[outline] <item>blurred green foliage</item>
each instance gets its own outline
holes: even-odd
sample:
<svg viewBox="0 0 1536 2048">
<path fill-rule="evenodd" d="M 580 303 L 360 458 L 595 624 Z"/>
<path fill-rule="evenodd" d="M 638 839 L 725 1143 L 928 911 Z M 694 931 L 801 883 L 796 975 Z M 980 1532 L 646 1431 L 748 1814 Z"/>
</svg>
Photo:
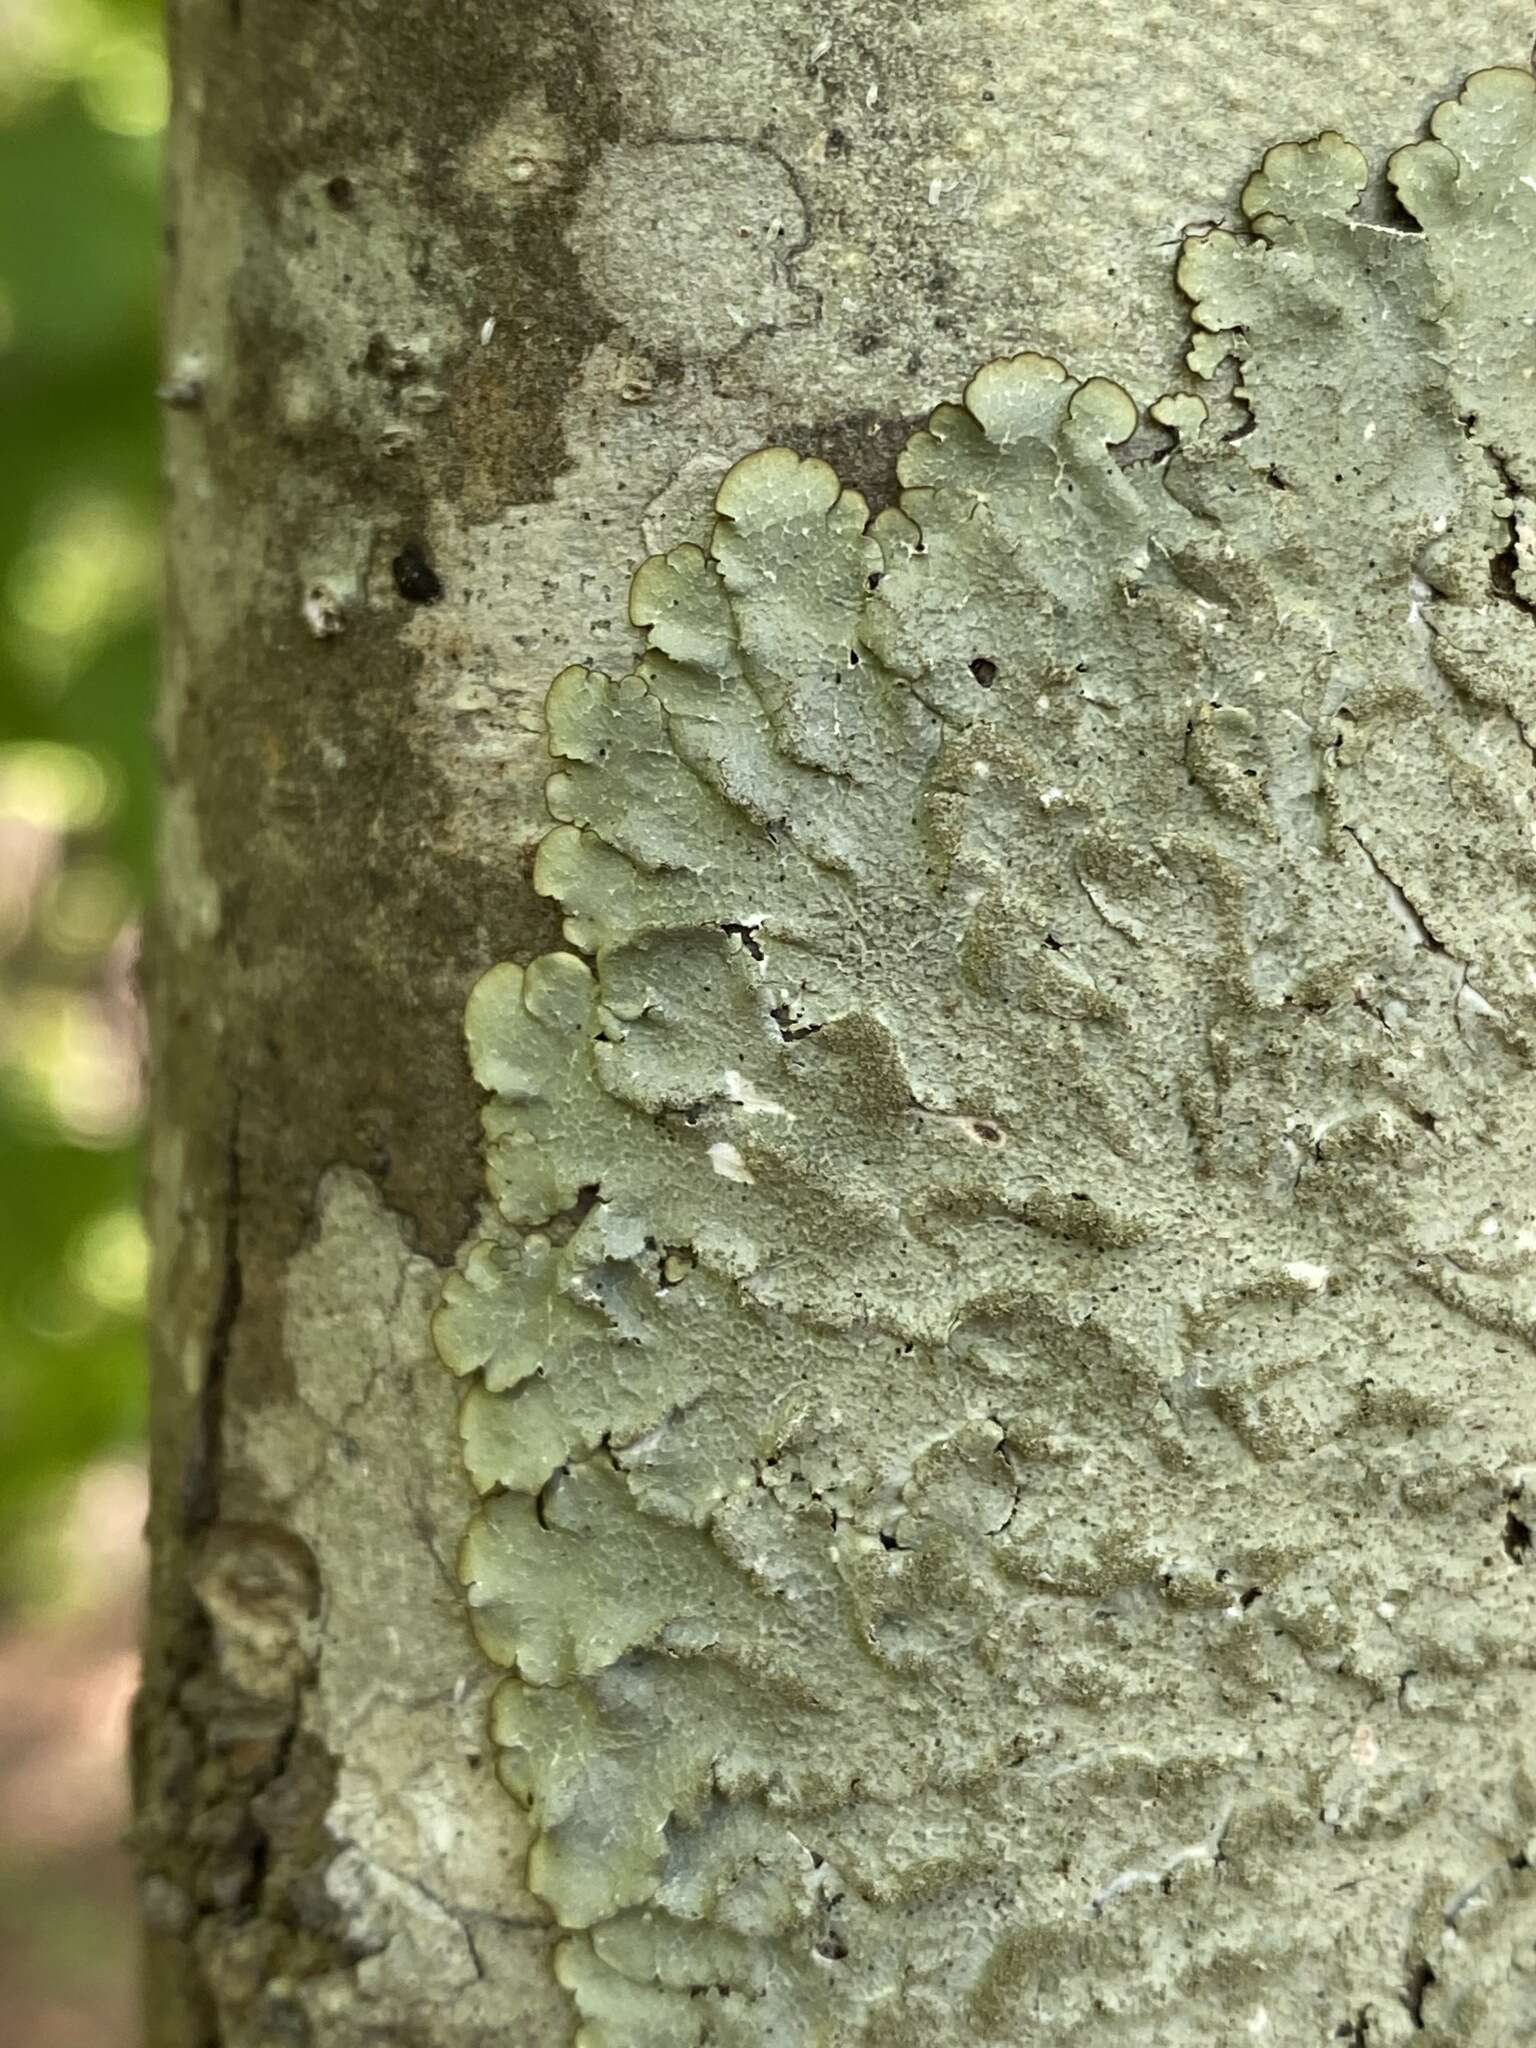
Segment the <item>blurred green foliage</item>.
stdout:
<svg viewBox="0 0 1536 2048">
<path fill-rule="evenodd" d="M 134 1441 L 141 1426 L 143 1239 L 137 1218 L 141 1048 L 133 979 L 138 917 L 149 870 L 157 439 L 155 411 L 159 144 L 166 97 L 157 0 L 0 0 L 0 667 L 0 1608 L 21 1589 L 27 1529 L 43 1499 L 96 1453 Z"/>
</svg>

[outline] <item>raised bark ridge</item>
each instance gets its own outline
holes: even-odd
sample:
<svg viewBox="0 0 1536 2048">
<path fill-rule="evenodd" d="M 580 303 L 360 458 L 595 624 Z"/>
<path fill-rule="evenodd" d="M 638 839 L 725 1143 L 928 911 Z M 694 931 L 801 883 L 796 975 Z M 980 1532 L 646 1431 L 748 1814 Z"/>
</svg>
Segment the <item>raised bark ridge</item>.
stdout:
<svg viewBox="0 0 1536 2048">
<path fill-rule="evenodd" d="M 436 1318 L 442 1357 L 466 1377 L 465 1457 L 484 1498 L 460 1560 L 478 1640 L 508 1676 L 493 1714 L 502 1780 L 535 1820 L 529 1880 L 569 1931 L 559 1962 L 590 2048 L 1038 2039 L 1061 2043 L 1418 2038 L 1503 2045 L 1531 2025 L 1535 1787 L 1520 1722 L 1536 1640 L 1521 1491 L 1532 1448 L 1536 945 L 1529 914 L 1536 679 L 1525 524 L 1536 468 L 1529 301 L 1536 282 L 1536 95 L 1526 73 L 1480 72 L 1387 171 L 1418 232 L 1359 219 L 1367 162 L 1336 134 L 1272 150 L 1243 195 L 1253 234 L 1190 239 L 1179 266 L 1198 329 L 1189 365 L 1208 390 L 1154 406 L 1173 451 L 1117 461 L 1138 420 L 1124 391 L 1032 355 L 990 364 L 907 445 L 902 506 L 874 519 L 824 464 L 770 448 L 725 477 L 712 541 L 646 562 L 631 595 L 648 650 L 628 679 L 567 669 L 548 699 L 554 817 L 536 872 L 575 950 L 487 974 L 468 1010 L 493 1205 Z"/>
</svg>

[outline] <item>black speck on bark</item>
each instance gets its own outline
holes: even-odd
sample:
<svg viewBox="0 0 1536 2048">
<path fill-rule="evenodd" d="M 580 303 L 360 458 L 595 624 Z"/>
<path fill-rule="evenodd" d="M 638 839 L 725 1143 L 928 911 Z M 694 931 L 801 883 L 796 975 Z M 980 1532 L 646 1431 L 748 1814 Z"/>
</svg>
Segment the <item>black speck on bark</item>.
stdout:
<svg viewBox="0 0 1536 2048">
<path fill-rule="evenodd" d="M 408 602 L 419 604 L 436 604 L 443 597 L 443 585 L 422 546 L 415 542 L 408 542 L 393 559 L 391 566 L 394 583 L 399 595 Z"/>
</svg>

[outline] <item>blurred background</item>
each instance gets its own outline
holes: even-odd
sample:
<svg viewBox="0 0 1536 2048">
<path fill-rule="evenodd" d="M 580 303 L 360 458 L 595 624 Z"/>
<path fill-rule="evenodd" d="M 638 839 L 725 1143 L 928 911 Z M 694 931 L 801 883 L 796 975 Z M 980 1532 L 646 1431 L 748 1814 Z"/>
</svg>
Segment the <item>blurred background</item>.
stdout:
<svg viewBox="0 0 1536 2048">
<path fill-rule="evenodd" d="M 142 1078 L 133 971 L 150 848 L 149 735 L 157 578 L 155 344 L 159 143 L 167 103 L 158 0 L 0 0 L 0 1977 L 0 2041 L 21 2048 L 128 2048 L 135 2038 L 123 1762 L 126 1711 L 133 1691 L 140 1578 L 143 1236 L 137 1213 Z"/>
</svg>

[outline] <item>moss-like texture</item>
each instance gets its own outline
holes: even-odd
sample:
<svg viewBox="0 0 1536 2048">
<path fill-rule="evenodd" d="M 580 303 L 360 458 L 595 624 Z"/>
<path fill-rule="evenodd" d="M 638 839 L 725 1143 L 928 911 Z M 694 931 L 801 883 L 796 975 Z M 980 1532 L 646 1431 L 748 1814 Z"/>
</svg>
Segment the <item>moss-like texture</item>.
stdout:
<svg viewBox="0 0 1536 2048">
<path fill-rule="evenodd" d="M 549 696 L 553 828 L 536 869 L 575 950 L 487 974 L 468 1013 L 494 1203 L 436 1318 L 482 1505 L 460 1559 L 478 1640 L 507 1676 L 492 1714 L 503 1782 L 532 1815 L 529 1881 L 569 1932 L 558 1961 L 588 2048 L 803 2048 L 838 2043 L 1454 2042 L 1501 2048 L 1536 2031 L 1535 1761 L 1526 1732 L 1536 1645 L 1525 1474 L 1536 1457 L 1536 1073 L 1535 647 L 1524 520 L 1535 482 L 1536 96 L 1527 73 L 1487 71 L 1387 168 L 1411 224 L 1361 219 L 1367 161 L 1337 134 L 1271 151 L 1243 194 L 1252 232 L 1186 240 L 1178 276 L 1194 307 L 1193 390 L 1153 407 L 1172 452 L 1117 461 L 1139 418 L 1123 389 L 1030 354 L 988 364 L 905 448 L 901 505 L 874 518 L 825 464 L 770 448 L 725 477 L 711 541 L 646 562 L 631 594 L 648 652 L 625 680 L 570 668 Z"/>
</svg>

